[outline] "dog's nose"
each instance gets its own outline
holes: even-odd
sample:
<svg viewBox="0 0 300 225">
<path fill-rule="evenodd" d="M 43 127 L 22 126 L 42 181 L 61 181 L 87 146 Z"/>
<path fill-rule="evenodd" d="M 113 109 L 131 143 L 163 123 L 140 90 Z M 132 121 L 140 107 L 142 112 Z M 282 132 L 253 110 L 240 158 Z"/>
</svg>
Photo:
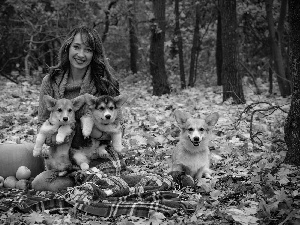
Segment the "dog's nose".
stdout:
<svg viewBox="0 0 300 225">
<path fill-rule="evenodd" d="M 66 121 L 64 122 L 68 121 L 68 117 L 63 117 L 63 121 Z"/>
<path fill-rule="evenodd" d="M 109 115 L 105 115 L 106 120 L 107 119 L 110 119 L 111 117 L 111 115 L 107 114 Z"/>
<path fill-rule="evenodd" d="M 194 137 L 194 141 L 197 142 L 201 141 L 200 140 L 200 138 L 198 137 Z"/>
</svg>

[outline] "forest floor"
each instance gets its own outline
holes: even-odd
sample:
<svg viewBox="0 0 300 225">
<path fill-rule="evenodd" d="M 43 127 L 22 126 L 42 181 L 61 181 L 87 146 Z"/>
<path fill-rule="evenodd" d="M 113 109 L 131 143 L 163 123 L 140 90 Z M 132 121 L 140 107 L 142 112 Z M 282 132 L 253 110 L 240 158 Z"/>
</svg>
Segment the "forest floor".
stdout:
<svg viewBox="0 0 300 225">
<path fill-rule="evenodd" d="M 289 108 L 290 99 L 268 94 L 265 88 L 260 95 L 255 95 L 250 85 L 245 85 L 246 105 L 232 105 L 230 101 L 222 102 L 222 88 L 215 86 L 206 88 L 201 86 L 184 90 L 174 89 L 171 94 L 159 97 L 151 95 L 151 82 L 141 77 L 128 76 L 120 81 L 122 93 L 127 93 L 130 97 L 128 101 L 124 106 L 124 115 L 126 122 L 126 131 L 124 142 L 129 156 L 134 155 L 137 165 L 130 165 L 131 169 L 138 171 L 142 170 L 167 174 L 171 166 L 169 166 L 171 150 L 178 141 L 179 130 L 172 113 L 176 109 L 181 109 L 195 116 L 203 116 L 215 111 L 220 114 L 220 118 L 214 130 L 214 138 L 210 145 L 214 155 L 211 168 L 214 170 L 213 179 L 201 188 L 205 191 L 200 193 L 194 192 L 190 194 L 197 204 L 196 210 L 193 214 L 184 216 L 173 215 L 167 218 L 163 215 L 153 215 L 148 218 L 137 218 L 124 215 L 116 218 L 103 218 L 83 213 L 73 215 L 70 211 L 67 215 L 25 214 L 6 212 L 0 213 L 0 224 L 49 224 L 44 218 L 51 218 L 51 224 L 115 224 L 122 225 L 145 224 L 262 224 L 300 224 L 300 170 L 290 165 L 283 164 L 286 148 L 284 141 L 284 124 Z M 1 78 L 0 87 L 0 142 L 33 142 L 36 132 L 39 86 L 24 82 L 18 85 Z"/>
</svg>

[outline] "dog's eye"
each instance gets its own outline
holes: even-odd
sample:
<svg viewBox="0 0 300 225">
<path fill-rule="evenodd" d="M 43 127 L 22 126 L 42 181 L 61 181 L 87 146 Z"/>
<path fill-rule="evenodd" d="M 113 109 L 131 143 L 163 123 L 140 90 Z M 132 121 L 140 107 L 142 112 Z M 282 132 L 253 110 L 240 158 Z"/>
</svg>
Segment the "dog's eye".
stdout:
<svg viewBox="0 0 300 225">
<path fill-rule="evenodd" d="M 69 109 L 68 111 L 69 113 L 72 112 L 72 109 Z"/>
<path fill-rule="evenodd" d="M 58 112 L 62 112 L 62 109 L 60 108 L 57 109 Z"/>
<path fill-rule="evenodd" d="M 99 110 L 104 111 L 106 109 L 104 107 L 100 107 Z"/>
<path fill-rule="evenodd" d="M 204 131 L 204 128 L 200 128 L 199 131 L 202 131 L 200 132 Z"/>
<path fill-rule="evenodd" d="M 189 131 L 191 132 L 195 130 L 192 128 L 188 128 L 188 132 Z"/>
<path fill-rule="evenodd" d="M 109 107 L 110 110 L 114 110 L 114 107 Z"/>
</svg>

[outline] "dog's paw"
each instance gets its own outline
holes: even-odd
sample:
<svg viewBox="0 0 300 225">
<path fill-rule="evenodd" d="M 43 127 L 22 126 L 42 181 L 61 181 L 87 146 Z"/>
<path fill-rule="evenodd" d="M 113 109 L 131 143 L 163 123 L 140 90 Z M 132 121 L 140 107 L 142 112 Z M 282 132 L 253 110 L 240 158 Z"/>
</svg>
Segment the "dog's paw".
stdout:
<svg viewBox="0 0 300 225">
<path fill-rule="evenodd" d="M 90 136 L 91 135 L 83 135 L 84 139 L 88 139 Z"/>
<path fill-rule="evenodd" d="M 58 144 L 62 144 L 64 141 L 65 137 L 57 135 L 56 138 L 56 143 Z"/>
<path fill-rule="evenodd" d="M 108 156 L 108 152 L 105 150 L 101 151 L 103 152 L 98 153 L 99 157 L 102 158 L 107 158 Z"/>
<path fill-rule="evenodd" d="M 88 138 L 90 136 L 91 132 L 84 129 L 83 128 L 82 133 L 84 138 Z"/>
<path fill-rule="evenodd" d="M 36 157 L 38 157 L 40 154 L 42 150 L 42 148 L 34 148 L 33 152 L 33 156 Z"/>
<path fill-rule="evenodd" d="M 60 171 L 62 172 L 58 172 L 58 176 L 61 177 L 66 175 L 67 173 L 67 171 Z"/>
<path fill-rule="evenodd" d="M 107 158 L 108 154 L 108 153 L 105 148 L 106 148 L 106 145 L 101 145 L 97 150 L 98 156 L 102 158 Z"/>
<path fill-rule="evenodd" d="M 49 153 L 49 148 L 45 148 L 41 150 L 41 155 L 44 157 L 49 156 L 50 152 Z"/>
<path fill-rule="evenodd" d="M 89 169 L 89 165 L 86 163 L 82 163 L 80 166 L 81 170 L 84 171 L 88 170 Z"/>
<path fill-rule="evenodd" d="M 208 179 L 212 179 L 211 175 L 208 173 L 204 173 L 203 176 Z"/>
<path fill-rule="evenodd" d="M 206 186 L 206 179 L 205 178 L 201 178 L 196 180 L 196 185 L 197 187 L 201 187 Z"/>
</svg>

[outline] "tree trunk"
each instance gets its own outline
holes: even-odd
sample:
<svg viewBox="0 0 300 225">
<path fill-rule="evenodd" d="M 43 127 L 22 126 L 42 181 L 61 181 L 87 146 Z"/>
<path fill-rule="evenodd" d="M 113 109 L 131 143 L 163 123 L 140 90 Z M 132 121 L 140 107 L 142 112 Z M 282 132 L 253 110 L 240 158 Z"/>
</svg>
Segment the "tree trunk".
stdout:
<svg viewBox="0 0 300 225">
<path fill-rule="evenodd" d="M 221 12 L 219 8 L 218 10 L 217 27 L 216 47 L 216 62 L 217 80 L 217 85 L 220 86 L 221 86 L 223 82 L 222 81 L 222 60 L 223 62 L 222 53 L 222 27 Z"/>
<path fill-rule="evenodd" d="M 196 80 L 195 67 L 196 61 L 197 49 L 199 46 L 199 38 L 200 34 L 199 33 L 200 15 L 200 5 L 197 1 L 195 12 L 196 10 L 196 15 L 194 31 L 193 39 L 193 43 L 191 51 L 190 71 L 188 86 L 193 87 L 194 87 L 195 81 Z"/>
<path fill-rule="evenodd" d="M 273 73 L 271 65 L 271 61 L 269 64 L 270 64 L 269 69 L 269 77 L 268 75 L 269 83 L 269 94 L 272 94 L 273 92 Z"/>
<path fill-rule="evenodd" d="M 237 64 L 238 60 L 237 59 L 238 55 L 237 50 L 237 35 L 236 31 L 237 25 L 236 4 L 236 0 L 221 0 L 220 3 L 221 8 L 222 28 L 222 41 L 223 63 L 222 67 L 223 87 L 223 102 L 232 97 L 234 104 L 240 104 L 245 103 L 245 100 L 243 92 L 242 84 L 242 80 L 237 68 Z"/>
<path fill-rule="evenodd" d="M 300 0 L 289 0 L 289 40 L 290 48 L 289 61 L 291 76 L 292 76 L 293 90 L 290 110 L 288 115 L 286 121 L 284 129 L 285 133 L 285 141 L 288 149 L 287 154 L 285 160 L 286 163 L 293 164 L 300 166 L 300 50 L 299 52 L 300 46 Z"/>
<path fill-rule="evenodd" d="M 151 29 L 150 52 L 150 73 L 152 76 L 153 91 L 153 95 L 159 96 L 170 93 L 170 88 L 168 83 L 168 79 L 165 68 L 164 51 L 165 29 L 165 10 L 166 0 L 153 0 L 153 6 L 154 18 L 151 22 Z"/>
<path fill-rule="evenodd" d="M 135 7 L 136 2 L 135 1 L 135 0 L 132 2 L 134 3 L 129 3 L 129 15 L 128 19 L 129 29 L 129 33 L 130 51 L 130 66 L 132 73 L 137 73 L 138 69 L 137 65 L 138 51 L 138 41 L 136 29 Z"/>
<path fill-rule="evenodd" d="M 104 43 L 107 37 L 108 31 L 109 31 L 110 23 L 110 11 L 113 6 L 119 1 L 117 0 L 112 0 L 109 4 L 107 10 L 105 10 L 105 26 L 102 36 L 102 42 Z"/>
<path fill-rule="evenodd" d="M 30 56 L 29 51 L 28 53 L 24 58 L 25 73 L 25 76 L 28 77 L 30 76 L 30 65 L 29 58 Z"/>
<path fill-rule="evenodd" d="M 180 78 L 181 84 L 181 89 L 185 89 L 186 87 L 185 75 L 184 68 L 183 51 L 183 46 L 181 33 L 180 28 L 179 14 L 180 16 L 179 9 L 179 0 L 175 0 L 175 21 L 176 19 L 175 28 L 175 37 L 178 49 L 179 57 Z"/>
<path fill-rule="evenodd" d="M 30 38 L 30 40 L 28 46 L 28 50 L 26 55 L 24 59 L 25 72 L 25 76 L 28 77 L 30 76 L 30 70 L 31 68 L 29 59 L 31 54 L 32 49 L 33 37 L 35 36 L 31 35 Z"/>
<path fill-rule="evenodd" d="M 282 29 L 280 25 L 277 30 L 277 36 L 274 25 L 274 21 L 272 12 L 273 4 L 273 0 L 266 0 L 266 12 L 270 38 L 271 44 L 271 49 L 274 62 L 274 68 L 277 75 L 277 81 L 278 83 L 281 96 L 285 97 L 291 94 L 289 82 L 286 77 L 283 58 L 282 53 L 282 49 L 281 45 L 282 41 L 282 37 L 283 27 Z M 283 23 L 284 17 L 283 13 L 285 13 L 285 8 L 283 4 L 287 4 L 285 0 L 283 0 L 281 4 L 282 4 L 281 16 L 280 17 L 279 25 Z"/>
</svg>

